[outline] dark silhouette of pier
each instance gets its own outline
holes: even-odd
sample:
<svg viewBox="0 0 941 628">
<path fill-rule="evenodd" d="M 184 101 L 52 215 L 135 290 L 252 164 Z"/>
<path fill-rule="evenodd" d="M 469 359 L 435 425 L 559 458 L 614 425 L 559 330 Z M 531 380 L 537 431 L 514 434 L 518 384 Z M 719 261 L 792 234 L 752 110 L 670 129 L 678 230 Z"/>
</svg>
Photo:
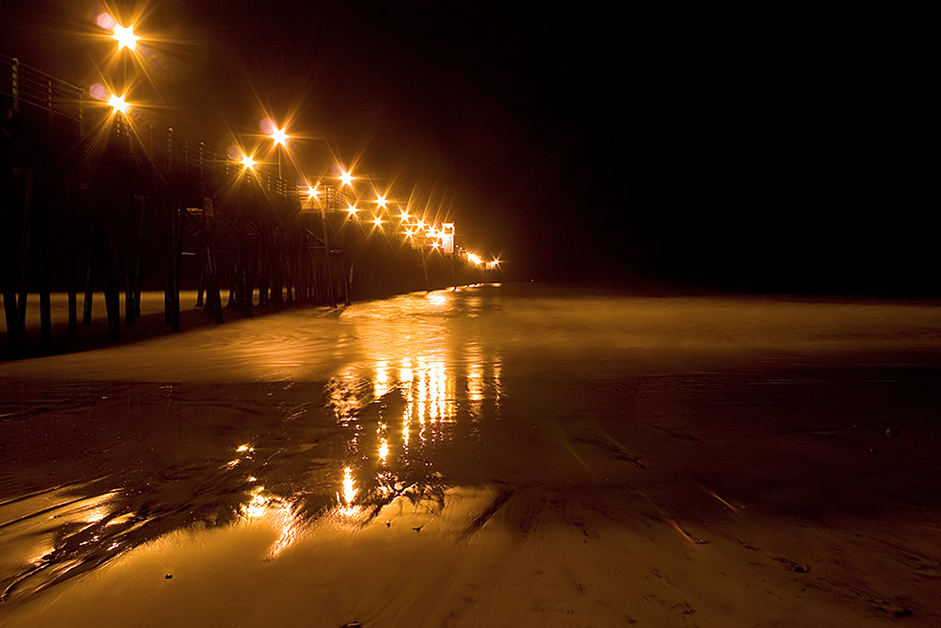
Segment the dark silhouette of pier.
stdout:
<svg viewBox="0 0 941 628">
<path fill-rule="evenodd" d="M 458 248 L 453 254 L 375 228 L 343 211 L 346 199 L 340 190 L 327 186 L 319 202 L 313 202 L 282 178 L 262 168 L 246 168 L 226 154 L 179 135 L 168 121 L 137 112 L 127 116 L 79 87 L 0 54 L 0 204 L 0 277 L 4 306 L 5 338 L 0 337 L 0 357 L 19 357 L 27 340 L 51 351 L 68 347 L 68 336 L 92 324 L 93 301 L 103 295 L 110 342 L 118 342 L 139 319 L 142 290 L 164 291 L 164 324 L 169 331 L 181 331 L 181 289 L 197 290 L 195 306 L 211 323 L 223 323 L 228 316 L 244 317 L 290 305 L 336 305 L 398 293 L 492 280 L 492 273 L 472 261 Z M 68 325 L 63 338 L 53 338 L 51 294 L 68 294 Z M 26 310 L 29 294 L 39 294 L 39 339 L 28 339 Z"/>
</svg>

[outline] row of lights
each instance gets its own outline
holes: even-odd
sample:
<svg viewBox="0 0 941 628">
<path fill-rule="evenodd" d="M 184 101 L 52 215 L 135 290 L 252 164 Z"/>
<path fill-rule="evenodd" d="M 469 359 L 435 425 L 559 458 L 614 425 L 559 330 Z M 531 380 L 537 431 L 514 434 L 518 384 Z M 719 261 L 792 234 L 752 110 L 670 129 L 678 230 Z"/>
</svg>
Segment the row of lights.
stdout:
<svg viewBox="0 0 941 628">
<path fill-rule="evenodd" d="M 402 209 L 398 218 L 404 230 L 402 234 L 407 241 L 424 239 L 432 249 L 443 249 L 450 253 L 455 251 L 453 244 L 454 232 L 454 223 L 445 223 L 439 226 L 411 216 L 407 209 Z M 111 33 L 110 38 L 116 40 L 119 54 L 125 49 L 135 55 L 141 38 L 134 31 L 134 25 L 122 26 L 109 13 L 102 13 L 96 21 L 99 26 Z M 126 99 L 127 92 L 120 95 L 109 92 L 99 84 L 91 89 L 92 96 L 100 100 L 105 100 L 112 109 L 112 116 L 119 113 L 126 117 L 132 108 Z M 291 137 L 284 126 L 279 126 L 267 118 L 262 125 L 270 131 L 267 135 L 274 143 L 274 147 L 278 152 L 278 175 L 281 179 L 281 149 L 288 151 L 288 142 Z M 254 171 L 259 164 L 253 156 L 236 149 L 228 156 L 242 166 L 243 171 Z M 472 264 L 490 269 L 495 268 L 500 262 L 496 259 L 486 262 L 479 256 L 457 247 L 457 253 Z M 338 181 L 340 189 L 347 187 L 352 191 L 355 178 L 350 171 L 339 167 Z M 320 181 L 316 184 L 303 186 L 311 204 L 320 203 Z M 386 195 L 376 194 L 377 210 L 388 210 L 390 202 Z M 351 219 L 356 219 L 358 210 L 355 203 L 348 203 L 347 211 Z M 372 221 L 376 228 L 381 228 L 384 222 L 379 214 Z"/>
</svg>

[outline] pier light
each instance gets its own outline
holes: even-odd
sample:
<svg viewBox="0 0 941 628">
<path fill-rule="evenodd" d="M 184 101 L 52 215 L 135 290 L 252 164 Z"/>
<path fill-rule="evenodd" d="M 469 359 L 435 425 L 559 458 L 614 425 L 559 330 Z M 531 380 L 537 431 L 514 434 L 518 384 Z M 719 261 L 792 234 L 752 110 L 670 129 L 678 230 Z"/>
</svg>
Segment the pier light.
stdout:
<svg viewBox="0 0 941 628">
<path fill-rule="evenodd" d="M 254 170 L 254 168 L 257 163 L 252 156 L 247 155 L 243 155 L 239 163 L 242 165 L 244 170 Z"/>
<path fill-rule="evenodd" d="M 349 217 L 351 218 L 355 218 L 356 217 L 356 213 L 358 209 L 355 204 L 348 204 L 347 212 L 349 213 Z"/>
<path fill-rule="evenodd" d="M 134 26 L 132 25 L 125 27 L 115 23 L 112 32 L 111 38 L 116 40 L 118 44 L 118 50 L 126 48 L 133 52 L 137 47 L 137 43 L 141 38 L 133 33 Z"/>
<path fill-rule="evenodd" d="M 319 186 L 314 186 L 308 185 L 306 191 L 309 200 L 319 200 Z"/>
<path fill-rule="evenodd" d="M 118 96 L 112 93 L 108 99 L 108 103 L 112 108 L 112 115 L 113 115 L 119 112 L 126 115 L 130 109 L 130 104 L 125 101 L 125 95 Z"/>
<path fill-rule="evenodd" d="M 341 182 L 341 185 L 346 185 L 352 187 L 352 182 L 354 179 L 350 171 L 346 171 L 341 168 L 340 170 L 341 174 L 340 174 L 339 178 Z"/>
<path fill-rule="evenodd" d="M 276 126 L 269 136 L 273 140 L 276 145 L 280 145 L 286 147 L 287 141 L 289 138 L 284 128 L 277 128 Z"/>
<path fill-rule="evenodd" d="M 278 127 L 272 119 L 267 118 L 261 122 L 264 130 L 271 130 L 267 137 L 273 140 L 275 149 L 279 146 L 286 150 L 288 140 L 290 137 L 286 132 L 286 127 Z M 282 159 L 280 149 L 277 153 L 278 165 L 278 178 L 282 179 Z"/>
</svg>

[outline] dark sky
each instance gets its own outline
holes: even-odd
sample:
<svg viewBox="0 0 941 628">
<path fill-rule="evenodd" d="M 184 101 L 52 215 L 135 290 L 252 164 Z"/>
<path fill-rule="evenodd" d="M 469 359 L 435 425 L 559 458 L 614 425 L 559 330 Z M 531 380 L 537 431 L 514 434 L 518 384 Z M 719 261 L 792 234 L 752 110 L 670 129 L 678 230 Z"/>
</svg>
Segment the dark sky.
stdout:
<svg viewBox="0 0 941 628">
<path fill-rule="evenodd" d="M 345 162 L 375 177 L 378 187 L 394 182 L 393 195 L 415 189 L 449 212 L 466 247 L 504 259 L 510 278 L 602 280 L 641 285 L 653 282 L 705 289 L 877 294 L 936 294 L 934 236 L 926 222 L 927 208 L 915 192 L 927 170 L 909 144 L 921 130 L 907 110 L 921 90 L 898 65 L 898 43 L 842 15 L 785 13 L 772 10 L 720 13 L 672 7 L 654 11 L 604 3 L 460 2 L 309 2 L 225 0 L 167 0 L 153 4 L 137 31 L 164 39 L 153 44 L 161 62 L 153 80 L 168 106 L 208 142 L 223 142 L 227 127 L 240 136 L 256 131 L 263 104 L 277 119 L 293 114 L 291 130 L 311 137 L 295 144 L 301 160 L 321 170 L 331 160 L 327 145 Z M 101 47 L 78 35 L 97 9 L 93 2 L 24 2 L 5 23 L 3 52 L 78 82 Z"/>
</svg>

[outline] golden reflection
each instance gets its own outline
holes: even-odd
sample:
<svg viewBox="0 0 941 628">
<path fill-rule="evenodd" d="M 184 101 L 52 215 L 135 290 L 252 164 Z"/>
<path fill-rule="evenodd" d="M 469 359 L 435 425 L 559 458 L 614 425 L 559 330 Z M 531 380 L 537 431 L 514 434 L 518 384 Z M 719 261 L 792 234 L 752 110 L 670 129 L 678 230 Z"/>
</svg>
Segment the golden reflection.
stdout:
<svg viewBox="0 0 941 628">
<path fill-rule="evenodd" d="M 342 483 L 343 487 L 343 492 L 342 497 L 338 495 L 338 498 L 345 507 L 344 509 L 348 514 L 352 514 L 353 510 L 352 502 L 358 491 L 355 487 L 355 481 L 352 475 L 352 468 L 348 466 L 344 468 L 344 475 Z"/>
<path fill-rule="evenodd" d="M 386 463 L 389 451 L 388 443 L 386 439 L 382 438 L 380 442 L 379 451 L 379 456 L 380 460 L 383 464 Z"/>
<path fill-rule="evenodd" d="M 268 552 L 267 559 L 273 559 L 297 540 L 301 527 L 301 521 L 293 512 L 290 504 L 279 497 L 274 495 L 266 494 L 263 486 L 258 486 L 252 489 L 248 503 L 241 506 L 240 513 L 245 520 L 252 521 L 262 521 L 274 527 L 279 533 L 278 539 L 273 543 Z"/>
<path fill-rule="evenodd" d="M 246 518 L 255 519 L 263 516 L 267 512 L 270 499 L 263 495 L 264 486 L 258 486 L 253 489 L 250 501 L 242 509 L 242 513 Z"/>
<path fill-rule="evenodd" d="M 388 387 L 389 375 L 386 361 L 378 361 L 376 367 L 376 375 L 374 383 L 374 395 L 377 400 L 382 397 L 387 393 L 389 389 Z"/>
</svg>

